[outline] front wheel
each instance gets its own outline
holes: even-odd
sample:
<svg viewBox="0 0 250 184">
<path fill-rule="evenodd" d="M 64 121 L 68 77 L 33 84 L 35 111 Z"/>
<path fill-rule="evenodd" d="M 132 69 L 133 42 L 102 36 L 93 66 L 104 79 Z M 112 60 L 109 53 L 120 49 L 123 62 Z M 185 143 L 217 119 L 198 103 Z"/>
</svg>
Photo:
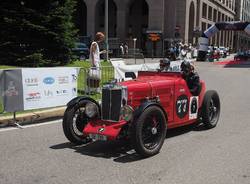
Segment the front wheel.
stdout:
<svg viewBox="0 0 250 184">
<path fill-rule="evenodd" d="M 160 150 L 164 142 L 166 134 L 167 127 L 166 124 L 166 119 L 165 115 L 161 109 L 159 107 L 155 106 L 150 106 L 143 112 L 136 122 L 134 122 L 133 127 L 132 142 L 137 153 L 144 157 L 148 157 L 157 154 Z"/>
<path fill-rule="evenodd" d="M 83 130 L 86 125 L 87 125 L 88 121 L 89 120 L 85 114 L 84 109 L 86 103 L 83 101 L 80 102 L 72 106 L 67 108 L 64 114 L 63 123 L 63 130 L 65 135 L 70 142 L 77 144 L 84 144 L 90 141 L 90 139 L 86 136 L 83 134 Z"/>
<path fill-rule="evenodd" d="M 203 100 L 201 116 L 202 116 L 202 121 L 204 124 L 208 129 L 213 128 L 216 126 L 219 119 L 220 113 L 220 101 L 218 93 L 216 91 L 210 90 L 205 93 L 204 100 Z"/>
</svg>

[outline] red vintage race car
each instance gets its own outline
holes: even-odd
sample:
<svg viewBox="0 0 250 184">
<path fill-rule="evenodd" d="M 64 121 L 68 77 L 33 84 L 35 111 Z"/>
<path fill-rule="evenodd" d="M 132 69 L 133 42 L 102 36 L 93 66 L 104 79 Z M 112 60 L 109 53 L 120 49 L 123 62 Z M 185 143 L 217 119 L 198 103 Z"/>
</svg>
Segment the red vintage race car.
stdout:
<svg viewBox="0 0 250 184">
<path fill-rule="evenodd" d="M 102 93 L 102 101 L 98 102 L 91 98 L 82 96 L 76 98 L 69 102 L 63 118 L 63 127 L 64 133 L 70 142 L 78 144 L 83 144 L 91 141 L 100 140 L 105 141 L 121 139 L 126 139 L 131 141 L 137 153 L 144 157 L 155 155 L 160 151 L 166 136 L 167 129 L 174 128 L 195 123 L 200 120 L 207 128 L 212 128 L 216 126 L 219 119 L 220 111 L 220 102 L 219 97 L 216 91 L 206 91 L 206 87 L 204 81 L 200 81 L 200 88 L 197 96 L 193 96 L 190 91 L 186 82 L 183 78 L 181 72 L 161 72 L 159 71 L 149 72 L 142 71 L 138 73 L 138 77 L 132 80 L 118 83 L 113 83 L 103 86 Z"/>
</svg>

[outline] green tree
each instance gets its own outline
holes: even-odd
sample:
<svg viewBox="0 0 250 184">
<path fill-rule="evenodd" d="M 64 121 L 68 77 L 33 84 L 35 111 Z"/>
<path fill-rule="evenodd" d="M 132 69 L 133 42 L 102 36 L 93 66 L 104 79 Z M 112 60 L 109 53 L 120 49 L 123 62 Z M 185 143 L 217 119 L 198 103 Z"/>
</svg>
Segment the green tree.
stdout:
<svg viewBox="0 0 250 184">
<path fill-rule="evenodd" d="M 69 63 L 72 56 L 71 49 L 73 47 L 77 31 L 72 20 L 72 16 L 74 12 L 75 4 L 76 4 L 75 0 L 45 0 L 41 1 L 27 0 L 0 0 L 0 7 L 0 64 L 4 64 L 22 66 L 54 66 L 63 65 Z"/>
</svg>

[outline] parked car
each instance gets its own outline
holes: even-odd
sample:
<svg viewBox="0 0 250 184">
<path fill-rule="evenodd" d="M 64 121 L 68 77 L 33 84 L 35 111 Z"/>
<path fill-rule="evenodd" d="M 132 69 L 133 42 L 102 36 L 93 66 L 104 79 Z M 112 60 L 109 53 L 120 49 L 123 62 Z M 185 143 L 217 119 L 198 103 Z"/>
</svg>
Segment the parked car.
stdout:
<svg viewBox="0 0 250 184">
<path fill-rule="evenodd" d="M 89 51 L 90 53 L 89 49 L 85 43 L 77 42 L 75 44 L 75 48 L 72 49 L 74 55 L 76 55 L 78 59 L 83 60 L 87 59 L 88 57 L 89 59 Z"/>
<path fill-rule="evenodd" d="M 83 96 L 75 98 L 68 103 L 63 120 L 63 127 L 64 133 L 70 142 L 77 144 L 84 144 L 88 142 L 97 140 L 102 141 L 108 141 L 122 139 L 130 141 L 137 153 L 144 157 L 148 157 L 156 154 L 160 151 L 165 139 L 167 129 L 170 129 L 186 125 L 194 124 L 198 122 L 202 122 L 206 128 L 210 129 L 215 127 L 219 119 L 220 111 L 220 101 L 218 93 L 212 90 L 206 91 L 206 86 L 204 81 L 200 82 L 199 92 L 197 96 L 192 95 L 186 82 L 182 76 L 182 72 L 139 71 L 137 79 L 131 72 L 126 74 L 127 77 L 133 77 L 133 80 L 117 83 L 116 82 L 105 85 L 102 90 L 102 101 L 99 102 L 89 97 Z"/>
<path fill-rule="evenodd" d="M 217 61 L 220 59 L 221 55 L 220 54 L 220 49 L 219 51 L 218 47 L 214 47 L 210 46 L 208 48 L 207 59 L 210 61 L 218 60 Z"/>
<path fill-rule="evenodd" d="M 220 55 L 222 58 L 226 58 L 228 54 L 227 55 L 227 51 L 225 47 L 219 47 L 219 51 Z"/>
<path fill-rule="evenodd" d="M 234 56 L 234 60 L 246 60 L 250 59 L 250 50 L 246 51 L 242 51 L 236 52 L 238 53 Z"/>
</svg>

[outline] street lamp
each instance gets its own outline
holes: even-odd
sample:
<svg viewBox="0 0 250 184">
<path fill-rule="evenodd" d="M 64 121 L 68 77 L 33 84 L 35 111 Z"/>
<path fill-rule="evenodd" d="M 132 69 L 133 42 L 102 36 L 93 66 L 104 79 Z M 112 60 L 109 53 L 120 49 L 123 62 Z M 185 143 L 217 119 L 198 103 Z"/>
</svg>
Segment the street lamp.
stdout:
<svg viewBox="0 0 250 184">
<path fill-rule="evenodd" d="M 137 38 L 135 38 L 133 39 L 134 43 L 134 54 L 135 64 L 136 62 L 136 44 Z"/>
<path fill-rule="evenodd" d="M 109 19 L 108 18 L 108 10 L 109 4 L 108 0 L 105 0 L 105 26 L 106 38 L 105 43 L 106 41 L 106 59 L 108 62 L 109 58 L 109 47 L 108 38 L 109 34 L 108 23 Z"/>
</svg>

